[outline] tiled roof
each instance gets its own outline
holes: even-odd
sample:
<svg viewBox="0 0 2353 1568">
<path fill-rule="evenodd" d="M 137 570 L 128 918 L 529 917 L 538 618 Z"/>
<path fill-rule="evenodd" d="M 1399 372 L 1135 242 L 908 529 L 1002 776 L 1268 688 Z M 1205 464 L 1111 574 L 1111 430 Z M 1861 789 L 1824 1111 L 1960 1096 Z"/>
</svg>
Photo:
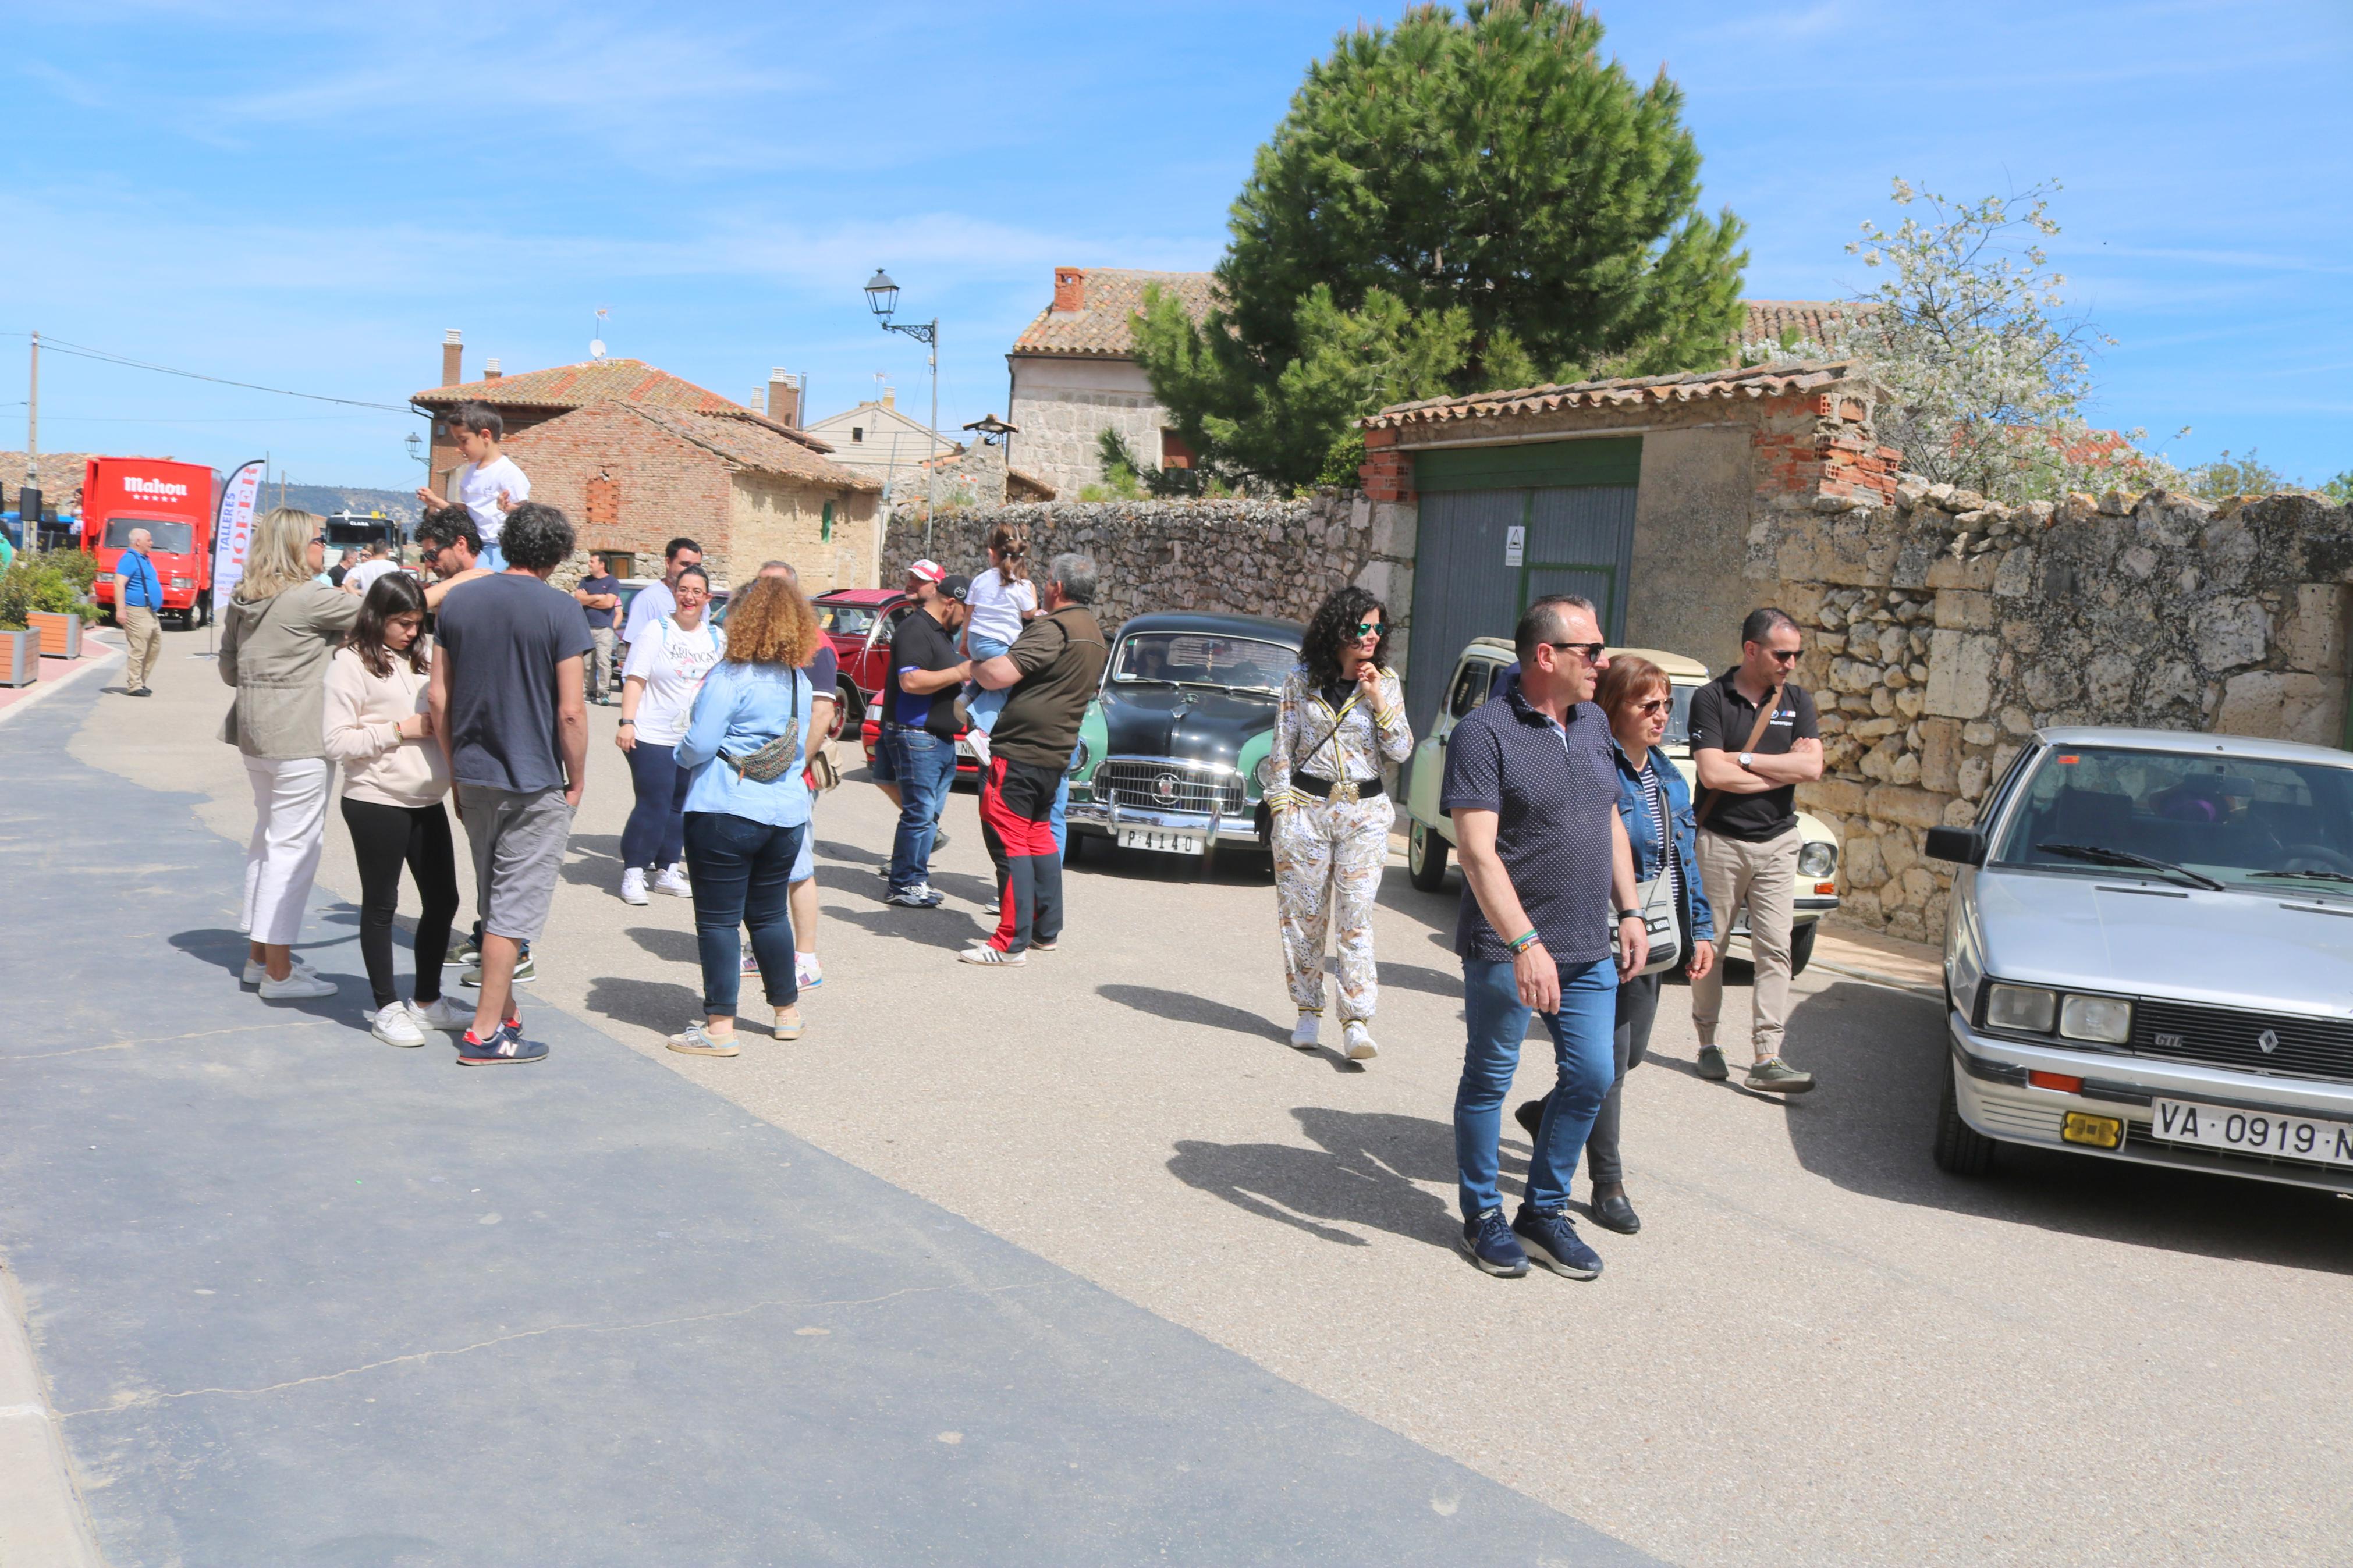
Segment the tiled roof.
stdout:
<svg viewBox="0 0 2353 1568">
<path fill-rule="evenodd" d="M 1633 409 L 1715 399 L 1758 398 L 1811 392 L 1843 382 L 1852 372 L 1849 362 L 1793 362 L 1760 366 L 1545 385 L 1453 398 L 1434 398 L 1389 405 L 1361 420 L 1366 429 L 1414 426 L 1581 408 Z"/>
<path fill-rule="evenodd" d="M 1877 303 L 1862 302 L 1794 300 L 1746 300 L 1744 304 L 1746 315 L 1740 336 L 1742 345 L 1778 344 L 1786 331 L 1794 329 L 1798 336 L 1816 345 L 1829 346 L 1832 336 L 1855 316 L 1877 310 Z"/>
<path fill-rule="evenodd" d="M 742 409 L 740 404 L 638 360 L 623 358 L 586 362 L 452 385 L 428 388 L 412 395 L 410 401 L 428 406 L 445 406 L 466 401 L 478 401 L 493 406 L 576 407 L 608 398 L 632 403 L 714 412 Z"/>
<path fill-rule="evenodd" d="M 827 460 L 806 439 L 768 420 L 742 409 L 708 413 L 617 400 L 624 407 L 656 426 L 698 445 L 743 468 L 792 478 L 831 488 L 876 493 L 882 488 L 874 479 Z"/>
<path fill-rule="evenodd" d="M 1091 268 L 1084 269 L 1084 310 L 1067 312 L 1042 310 L 1014 342 L 1011 352 L 1016 354 L 1114 358 L 1131 358 L 1134 349 L 1132 321 L 1142 308 L 1145 288 L 1155 283 L 1176 297 L 1197 323 L 1205 317 L 1215 300 L 1215 276 L 1203 272 L 1171 272 Z"/>
</svg>

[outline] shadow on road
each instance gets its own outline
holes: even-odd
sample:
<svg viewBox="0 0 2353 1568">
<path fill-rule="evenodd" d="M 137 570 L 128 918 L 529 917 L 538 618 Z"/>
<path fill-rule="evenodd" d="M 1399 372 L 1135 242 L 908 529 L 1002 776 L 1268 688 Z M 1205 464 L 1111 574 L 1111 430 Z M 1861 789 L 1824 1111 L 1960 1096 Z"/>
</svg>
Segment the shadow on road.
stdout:
<svg viewBox="0 0 2353 1568">
<path fill-rule="evenodd" d="M 1936 1169 L 1929 1152 L 1947 1057 L 1939 1003 L 1883 987 L 1843 982 L 1801 1002 L 1790 1016 L 1789 1049 L 1799 1064 L 1820 1074 L 1821 1089 L 1787 1103 L 1792 1149 L 1807 1170 L 1866 1195 L 2087 1237 L 2208 1257 L 2353 1275 L 2353 1202 L 2308 1189 L 2004 1144 L 1989 1175 L 1969 1180 Z M 1746 1015 L 1726 1004 L 1726 1035 Z"/>
<path fill-rule="evenodd" d="M 619 835 L 576 834 L 569 840 L 569 853 L 559 872 L 566 883 L 614 891 L 618 889 L 621 872 Z"/>
<path fill-rule="evenodd" d="M 1268 1143 L 1229 1144 L 1180 1141 L 1166 1168 L 1181 1181 L 1251 1213 L 1343 1246 L 1366 1246 L 1366 1240 L 1338 1225 L 1376 1228 L 1451 1250 L 1460 1227 L 1449 1201 L 1419 1184 L 1440 1184 L 1451 1190 L 1456 1177 L 1451 1126 L 1445 1121 L 1392 1114 L 1300 1107 L 1292 1112 L 1318 1148 Z"/>
<path fill-rule="evenodd" d="M 592 980 L 585 1002 L 589 1010 L 613 1021 L 669 1035 L 703 1016 L 701 988 L 675 983 L 602 976 Z"/>
</svg>

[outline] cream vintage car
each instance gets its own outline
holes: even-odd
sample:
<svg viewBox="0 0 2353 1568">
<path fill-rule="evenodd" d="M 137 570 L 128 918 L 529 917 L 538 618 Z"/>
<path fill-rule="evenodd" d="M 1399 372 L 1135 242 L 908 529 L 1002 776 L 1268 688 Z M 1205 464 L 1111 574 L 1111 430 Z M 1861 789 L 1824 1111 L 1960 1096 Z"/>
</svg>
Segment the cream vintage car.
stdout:
<svg viewBox="0 0 2353 1568">
<path fill-rule="evenodd" d="M 1410 879 L 1416 888 L 1431 892 L 1441 887 L 1454 832 L 1452 821 L 1438 809 L 1445 767 L 1444 747 L 1453 726 L 1480 704 L 1500 694 L 1517 656 L 1507 638 L 1474 638 L 1459 656 L 1440 711 L 1411 761 L 1406 794 Z M 1817 921 L 1839 906 L 1836 879 L 1841 847 L 1835 833 L 1820 820 L 1800 811 L 1798 823 L 1803 838 L 1795 879 L 1792 972 L 1802 972 L 1810 959 Z M 1648 648 L 1611 648 L 1609 653 L 1640 656 L 1662 667 L 1671 681 L 1673 707 L 1662 748 L 1690 783 L 1695 772 L 1688 743 L 1688 714 L 1693 694 L 1712 677 L 1704 665 L 1685 656 Z M 1733 918 L 1725 956 L 1750 959 L 1745 909 Z M 1719 929 L 1724 925 L 1724 910 L 1715 911 Z"/>
</svg>

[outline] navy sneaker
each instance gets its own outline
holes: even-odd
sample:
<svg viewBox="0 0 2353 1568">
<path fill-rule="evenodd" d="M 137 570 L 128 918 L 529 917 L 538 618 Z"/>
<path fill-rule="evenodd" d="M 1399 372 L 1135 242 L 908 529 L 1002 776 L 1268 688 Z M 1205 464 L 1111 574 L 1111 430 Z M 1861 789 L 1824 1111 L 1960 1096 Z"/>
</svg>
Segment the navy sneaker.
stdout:
<svg viewBox="0 0 2353 1568">
<path fill-rule="evenodd" d="M 907 888 L 894 890 L 886 897 L 886 903 L 895 906 L 926 910 L 938 908 L 944 902 L 944 895 L 925 883 L 918 883 Z"/>
<path fill-rule="evenodd" d="M 1520 1278 L 1528 1271 L 1529 1258 L 1498 1210 L 1491 1209 L 1464 1223 L 1461 1245 L 1478 1268 L 1487 1273 L 1503 1278 Z"/>
<path fill-rule="evenodd" d="M 459 1043 L 457 1059 L 459 1065 L 490 1065 L 543 1060 L 549 1053 L 545 1043 L 526 1041 L 522 1037 L 519 1020 L 512 1020 L 500 1026 L 488 1041 L 478 1040 L 470 1029 L 466 1031 Z"/>
<path fill-rule="evenodd" d="M 1593 1279 L 1603 1270 L 1602 1258 L 1582 1241 L 1565 1210 L 1540 1212 L 1524 1206 L 1510 1228 L 1535 1260 L 1566 1277 L 1582 1280 Z"/>
</svg>

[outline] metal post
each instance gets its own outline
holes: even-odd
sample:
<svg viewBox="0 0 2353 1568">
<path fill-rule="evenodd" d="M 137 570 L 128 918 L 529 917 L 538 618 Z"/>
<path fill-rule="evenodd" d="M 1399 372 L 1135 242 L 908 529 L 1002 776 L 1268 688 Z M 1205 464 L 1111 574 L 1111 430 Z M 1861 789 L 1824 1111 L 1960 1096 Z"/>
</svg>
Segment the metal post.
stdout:
<svg viewBox="0 0 2353 1568">
<path fill-rule="evenodd" d="M 929 362 L 931 379 L 931 418 L 926 447 L 932 455 L 927 468 L 928 475 L 925 554 L 930 557 L 933 548 L 933 523 L 935 511 L 937 470 L 937 363 L 938 321 L 936 317 L 931 321 L 927 342 L 930 350 Z"/>
</svg>

